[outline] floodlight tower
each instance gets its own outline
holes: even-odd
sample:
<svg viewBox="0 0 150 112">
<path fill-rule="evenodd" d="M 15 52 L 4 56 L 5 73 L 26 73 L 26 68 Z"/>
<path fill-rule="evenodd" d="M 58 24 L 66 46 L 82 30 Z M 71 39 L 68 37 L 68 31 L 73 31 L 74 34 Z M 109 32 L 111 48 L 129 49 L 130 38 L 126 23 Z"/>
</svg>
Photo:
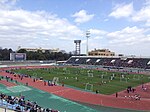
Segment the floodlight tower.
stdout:
<svg viewBox="0 0 150 112">
<path fill-rule="evenodd" d="M 88 39 L 90 36 L 90 31 L 86 31 L 87 44 L 86 48 L 87 46 L 86 50 L 86 54 L 88 57 Z"/>
<path fill-rule="evenodd" d="M 81 40 L 74 40 L 74 42 L 76 45 L 75 49 L 75 53 L 76 55 L 80 55 L 80 46 Z"/>
</svg>

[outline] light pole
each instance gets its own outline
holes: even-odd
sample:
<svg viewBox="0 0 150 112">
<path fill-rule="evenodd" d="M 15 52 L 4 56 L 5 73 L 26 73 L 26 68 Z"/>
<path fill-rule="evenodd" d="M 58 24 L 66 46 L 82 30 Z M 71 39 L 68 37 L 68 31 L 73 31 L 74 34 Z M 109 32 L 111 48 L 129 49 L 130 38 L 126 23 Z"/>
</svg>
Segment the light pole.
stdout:
<svg viewBox="0 0 150 112">
<path fill-rule="evenodd" d="M 90 31 L 86 31 L 87 44 L 86 48 L 87 46 L 86 50 L 86 54 L 88 57 L 88 39 L 90 36 Z"/>
</svg>

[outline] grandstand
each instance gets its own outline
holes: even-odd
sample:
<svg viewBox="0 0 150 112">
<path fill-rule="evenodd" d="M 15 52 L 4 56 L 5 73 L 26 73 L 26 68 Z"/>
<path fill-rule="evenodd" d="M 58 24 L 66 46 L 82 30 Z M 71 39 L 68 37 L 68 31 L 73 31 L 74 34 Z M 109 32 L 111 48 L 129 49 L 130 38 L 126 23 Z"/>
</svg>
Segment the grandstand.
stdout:
<svg viewBox="0 0 150 112">
<path fill-rule="evenodd" d="M 119 68 L 124 67 L 135 68 L 150 69 L 150 58 L 133 57 L 114 57 L 116 56 L 111 57 L 107 56 L 108 57 L 104 56 L 106 57 L 94 56 L 72 56 L 66 63 L 66 64 L 77 65 L 101 65 L 105 67 L 114 67 Z"/>
</svg>

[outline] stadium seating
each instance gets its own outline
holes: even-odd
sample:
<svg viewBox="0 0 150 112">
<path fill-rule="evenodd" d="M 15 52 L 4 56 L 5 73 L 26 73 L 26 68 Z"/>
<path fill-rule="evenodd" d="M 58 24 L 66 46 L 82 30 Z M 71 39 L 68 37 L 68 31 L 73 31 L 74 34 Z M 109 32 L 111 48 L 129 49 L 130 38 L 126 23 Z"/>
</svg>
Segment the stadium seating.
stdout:
<svg viewBox="0 0 150 112">
<path fill-rule="evenodd" d="M 11 96 L 9 96 L 5 94 L 1 93 L 0 96 L 0 103 L 1 101 L 0 105 L 1 107 L 6 108 L 13 110 L 15 110 L 17 112 L 60 112 L 57 110 L 55 110 L 47 108 L 48 109 L 43 108 L 40 106 L 35 102 L 29 101 L 30 100 L 25 100 L 24 96 L 17 97 Z"/>
<path fill-rule="evenodd" d="M 150 58 L 138 58 L 132 57 L 134 58 L 130 57 L 125 58 L 119 57 L 94 57 L 88 56 L 90 57 L 86 56 L 73 56 L 65 63 L 68 64 L 77 65 L 81 64 L 86 65 L 97 65 L 108 66 L 112 67 L 110 66 L 117 67 L 124 67 L 137 68 L 150 69 Z"/>
</svg>

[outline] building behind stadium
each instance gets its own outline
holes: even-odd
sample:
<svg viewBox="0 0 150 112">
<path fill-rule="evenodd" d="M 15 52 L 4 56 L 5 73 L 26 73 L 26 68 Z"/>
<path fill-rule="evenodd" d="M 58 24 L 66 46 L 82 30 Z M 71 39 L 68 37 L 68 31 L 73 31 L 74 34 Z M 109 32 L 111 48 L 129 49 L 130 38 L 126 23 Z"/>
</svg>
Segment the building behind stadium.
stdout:
<svg viewBox="0 0 150 112">
<path fill-rule="evenodd" d="M 113 52 L 108 49 L 95 49 L 89 52 L 88 53 L 89 56 L 115 56 L 115 52 Z"/>
<path fill-rule="evenodd" d="M 43 49 L 42 47 L 36 48 L 23 48 L 20 46 L 19 46 L 17 51 L 18 51 L 22 49 L 23 49 L 29 52 L 29 51 L 36 52 L 39 50 L 43 52 L 43 53 L 47 51 L 52 52 L 59 52 L 60 51 L 59 48 L 51 49 Z"/>
</svg>

